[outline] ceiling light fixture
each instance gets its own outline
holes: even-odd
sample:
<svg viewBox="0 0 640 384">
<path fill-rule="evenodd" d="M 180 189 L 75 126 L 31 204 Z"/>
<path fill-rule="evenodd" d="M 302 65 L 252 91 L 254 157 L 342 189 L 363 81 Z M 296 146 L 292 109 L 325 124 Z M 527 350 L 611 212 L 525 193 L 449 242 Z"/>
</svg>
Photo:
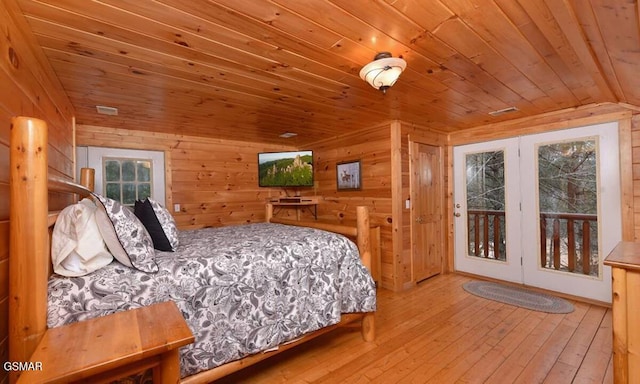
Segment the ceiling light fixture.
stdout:
<svg viewBox="0 0 640 384">
<path fill-rule="evenodd" d="M 374 60 L 363 67 L 360 72 L 360 77 L 376 89 L 381 90 L 384 94 L 388 88 L 392 86 L 406 67 L 406 61 L 401 58 L 393 58 L 389 52 L 379 52 L 374 58 Z"/>
<path fill-rule="evenodd" d="M 279 137 L 284 138 L 289 138 L 297 136 L 297 133 L 290 132 L 287 132 L 280 134 Z"/>
</svg>

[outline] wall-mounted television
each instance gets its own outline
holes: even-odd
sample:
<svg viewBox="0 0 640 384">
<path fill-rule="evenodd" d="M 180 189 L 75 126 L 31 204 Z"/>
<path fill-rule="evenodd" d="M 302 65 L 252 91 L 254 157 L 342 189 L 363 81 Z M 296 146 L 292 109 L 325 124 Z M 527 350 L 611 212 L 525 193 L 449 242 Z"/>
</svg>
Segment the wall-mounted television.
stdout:
<svg viewBox="0 0 640 384">
<path fill-rule="evenodd" d="M 313 153 L 310 149 L 300 151 L 278 152 L 270 152 L 258 153 L 259 187 L 311 187 L 314 185 L 313 160 Z"/>
</svg>

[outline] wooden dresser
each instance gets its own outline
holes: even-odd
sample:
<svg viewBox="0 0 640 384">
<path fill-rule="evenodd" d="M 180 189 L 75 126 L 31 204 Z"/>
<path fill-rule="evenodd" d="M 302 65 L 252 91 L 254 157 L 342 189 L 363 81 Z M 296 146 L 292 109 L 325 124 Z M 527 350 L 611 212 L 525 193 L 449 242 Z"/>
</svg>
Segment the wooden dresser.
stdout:
<svg viewBox="0 0 640 384">
<path fill-rule="evenodd" d="M 612 267 L 613 293 L 612 307 L 613 323 L 613 350 L 614 384 L 640 383 L 640 242 L 620 242 L 605 259 L 604 264 Z"/>
</svg>

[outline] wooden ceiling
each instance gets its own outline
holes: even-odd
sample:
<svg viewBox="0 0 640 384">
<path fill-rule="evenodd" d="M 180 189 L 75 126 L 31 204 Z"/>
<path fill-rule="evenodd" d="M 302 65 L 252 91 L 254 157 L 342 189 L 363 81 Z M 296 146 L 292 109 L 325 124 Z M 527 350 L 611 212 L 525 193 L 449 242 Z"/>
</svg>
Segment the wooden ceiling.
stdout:
<svg viewBox="0 0 640 384">
<path fill-rule="evenodd" d="M 81 124 L 303 146 L 328 137 L 377 125 L 393 118 L 447 132 L 592 103 L 610 102 L 640 105 L 640 42 L 637 1 L 627 0 L 255 0 L 17 0 L 20 7 L 75 108 L 77 124 Z M 360 79 L 359 70 L 381 50 L 406 59 L 408 69 L 385 95 Z M 119 116 L 107 116 L 96 113 L 96 105 L 117 107 Z M 494 117 L 488 112 L 516 106 L 517 112 Z M 293 140 L 278 137 L 283 132 L 299 133 Z"/>
</svg>

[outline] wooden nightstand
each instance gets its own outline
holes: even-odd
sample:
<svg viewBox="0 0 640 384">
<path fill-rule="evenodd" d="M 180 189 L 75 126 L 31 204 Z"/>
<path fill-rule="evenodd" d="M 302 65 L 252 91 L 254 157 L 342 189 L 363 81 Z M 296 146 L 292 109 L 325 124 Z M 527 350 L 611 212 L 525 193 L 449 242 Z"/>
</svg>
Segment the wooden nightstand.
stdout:
<svg viewBox="0 0 640 384">
<path fill-rule="evenodd" d="M 179 353 L 178 348 L 193 342 L 194 337 L 174 302 L 164 302 L 149 306 L 55 328 L 48 329 L 33 355 L 30 361 L 41 364 L 42 370 L 25 371 L 19 376 L 18 383 L 65 383 L 77 381 L 95 383 L 107 382 L 153 368 L 153 383 L 177 383 L 180 378 Z"/>
</svg>

